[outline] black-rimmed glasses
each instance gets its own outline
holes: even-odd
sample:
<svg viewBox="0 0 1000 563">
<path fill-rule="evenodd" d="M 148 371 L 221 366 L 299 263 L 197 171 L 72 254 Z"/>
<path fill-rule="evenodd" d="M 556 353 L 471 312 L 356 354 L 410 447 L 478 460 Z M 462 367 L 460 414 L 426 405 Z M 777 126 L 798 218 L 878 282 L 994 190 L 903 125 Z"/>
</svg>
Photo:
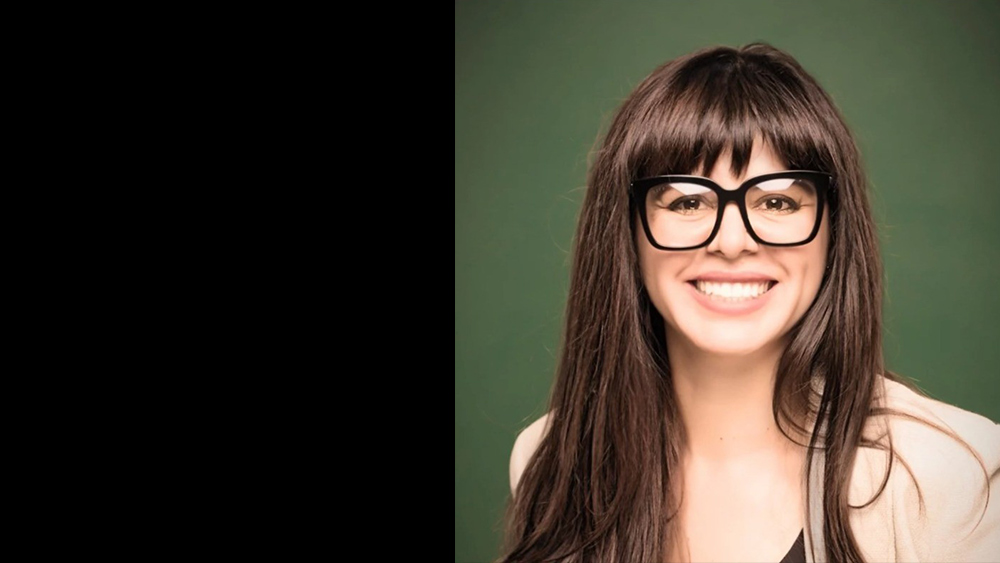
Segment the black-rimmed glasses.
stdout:
<svg viewBox="0 0 1000 563">
<path fill-rule="evenodd" d="M 631 182 L 631 198 L 639 212 L 643 228 L 650 243 L 660 250 L 690 250 L 708 245 L 718 232 L 726 206 L 730 201 L 737 205 L 747 231 L 756 242 L 773 246 L 793 246 L 807 244 L 817 235 L 821 223 L 826 193 L 832 182 L 831 174 L 815 171 L 795 170 L 767 174 L 748 179 L 735 190 L 726 190 L 708 178 L 686 175 L 665 175 L 640 179 Z"/>
</svg>

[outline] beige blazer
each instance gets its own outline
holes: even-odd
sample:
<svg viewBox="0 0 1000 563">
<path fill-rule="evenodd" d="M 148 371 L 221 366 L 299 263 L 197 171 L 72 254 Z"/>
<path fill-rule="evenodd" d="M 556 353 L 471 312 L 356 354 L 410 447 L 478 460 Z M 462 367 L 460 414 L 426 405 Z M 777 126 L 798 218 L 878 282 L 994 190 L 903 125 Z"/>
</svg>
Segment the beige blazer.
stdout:
<svg viewBox="0 0 1000 563">
<path fill-rule="evenodd" d="M 885 489 L 876 501 L 866 507 L 851 511 L 850 524 L 863 556 L 868 562 L 983 562 L 1000 563 L 1000 425 L 980 415 L 922 396 L 901 384 L 884 379 L 884 405 L 931 421 L 951 430 L 966 441 L 982 462 L 982 467 L 972 452 L 948 436 L 921 423 L 902 417 L 881 417 L 872 420 L 864 432 L 869 436 L 889 430 L 896 453 L 908 464 L 909 472 L 897 459 L 893 464 Z M 888 457 L 886 452 L 871 448 L 859 448 L 849 490 L 850 506 L 861 506 L 869 501 L 882 482 Z M 826 562 L 821 522 L 823 485 L 822 478 L 823 455 L 820 450 L 814 458 L 814 467 L 808 478 L 811 534 L 806 534 L 806 558 L 808 562 Z M 814 543 L 816 558 L 811 557 Z"/>
<path fill-rule="evenodd" d="M 1000 425 L 982 416 L 920 395 L 901 384 L 883 378 L 884 389 L 880 393 L 885 406 L 931 421 L 951 430 L 967 442 L 984 463 L 982 467 L 971 452 L 948 436 L 923 424 L 902 417 L 881 417 L 872 420 L 864 432 L 872 438 L 889 429 L 895 451 L 909 466 L 909 471 L 898 461 L 893 464 L 888 482 L 878 499 L 866 507 L 853 510 L 849 521 L 864 558 L 870 563 L 907 562 L 983 562 L 1000 563 Z M 859 448 L 849 489 L 849 502 L 853 507 L 866 504 L 882 482 L 887 458 L 885 451 L 868 448 Z M 809 563 L 826 562 L 822 527 L 823 463 L 822 449 L 814 457 L 813 470 L 807 479 L 811 534 L 805 534 L 806 559 Z M 548 415 L 544 415 L 520 433 L 515 442 L 510 462 L 510 484 L 513 491 L 526 464 L 545 431 Z M 814 545 L 817 558 L 813 559 L 811 550 Z"/>
</svg>

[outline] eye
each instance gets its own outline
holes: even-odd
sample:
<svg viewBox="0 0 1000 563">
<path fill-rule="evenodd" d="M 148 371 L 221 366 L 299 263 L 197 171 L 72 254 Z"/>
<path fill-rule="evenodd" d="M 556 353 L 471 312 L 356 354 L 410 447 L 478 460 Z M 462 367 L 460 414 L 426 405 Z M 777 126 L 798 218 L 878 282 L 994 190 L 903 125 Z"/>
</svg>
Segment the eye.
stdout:
<svg viewBox="0 0 1000 563">
<path fill-rule="evenodd" d="M 684 212 L 698 211 L 702 210 L 706 207 L 704 202 L 697 198 L 692 197 L 690 198 L 678 199 L 671 203 L 667 208 L 673 211 Z"/>
<path fill-rule="evenodd" d="M 647 198 L 647 209 L 654 212 L 664 212 L 676 216 L 682 216 L 694 219 L 712 213 L 717 206 L 717 198 L 710 188 L 695 183 L 683 182 L 672 182 L 656 186 L 649 191 Z"/>
<path fill-rule="evenodd" d="M 797 211 L 800 207 L 798 203 L 792 199 L 784 196 L 776 196 L 772 195 L 763 198 L 756 203 L 755 207 L 764 211 L 775 213 L 785 213 Z"/>
</svg>

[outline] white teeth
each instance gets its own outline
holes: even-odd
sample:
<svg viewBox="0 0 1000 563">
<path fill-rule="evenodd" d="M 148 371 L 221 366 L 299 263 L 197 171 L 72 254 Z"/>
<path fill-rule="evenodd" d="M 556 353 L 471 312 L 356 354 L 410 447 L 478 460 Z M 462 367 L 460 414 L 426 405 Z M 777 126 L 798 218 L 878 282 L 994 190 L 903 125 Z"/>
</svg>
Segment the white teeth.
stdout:
<svg viewBox="0 0 1000 563">
<path fill-rule="evenodd" d="M 733 301 L 756 298 L 768 291 L 771 282 L 737 283 L 715 282 L 696 280 L 695 284 L 698 291 L 707 295 L 724 298 Z"/>
</svg>

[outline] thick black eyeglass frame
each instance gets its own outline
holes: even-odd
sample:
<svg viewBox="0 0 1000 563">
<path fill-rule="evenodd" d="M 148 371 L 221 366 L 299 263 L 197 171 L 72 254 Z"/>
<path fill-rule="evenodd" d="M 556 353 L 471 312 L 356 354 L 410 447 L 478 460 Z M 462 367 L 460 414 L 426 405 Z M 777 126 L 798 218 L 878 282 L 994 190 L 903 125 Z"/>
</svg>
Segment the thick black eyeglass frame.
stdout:
<svg viewBox="0 0 1000 563">
<path fill-rule="evenodd" d="M 792 170 L 760 175 L 746 180 L 735 190 L 724 189 L 712 180 L 701 176 L 683 175 L 663 175 L 638 179 L 630 183 L 630 192 L 633 208 L 639 210 L 641 221 L 647 238 L 651 245 L 657 249 L 674 251 L 691 250 L 707 246 L 712 242 L 719 231 L 724 212 L 730 201 L 736 203 L 746 230 L 755 241 L 768 246 L 787 247 L 804 245 L 812 241 L 818 233 L 822 220 L 826 195 L 833 183 L 832 175 L 824 172 L 807 170 Z M 758 183 L 775 179 L 805 179 L 813 181 L 817 189 L 817 216 L 815 224 L 809 236 L 801 242 L 789 243 L 772 243 L 764 241 L 754 232 L 749 219 L 745 201 L 747 191 Z M 649 190 L 655 186 L 673 182 L 692 183 L 707 187 L 714 191 L 718 198 L 718 210 L 715 224 L 708 238 L 701 244 L 684 247 L 665 247 L 656 242 L 649 227 L 646 209 L 646 197 Z"/>
</svg>

